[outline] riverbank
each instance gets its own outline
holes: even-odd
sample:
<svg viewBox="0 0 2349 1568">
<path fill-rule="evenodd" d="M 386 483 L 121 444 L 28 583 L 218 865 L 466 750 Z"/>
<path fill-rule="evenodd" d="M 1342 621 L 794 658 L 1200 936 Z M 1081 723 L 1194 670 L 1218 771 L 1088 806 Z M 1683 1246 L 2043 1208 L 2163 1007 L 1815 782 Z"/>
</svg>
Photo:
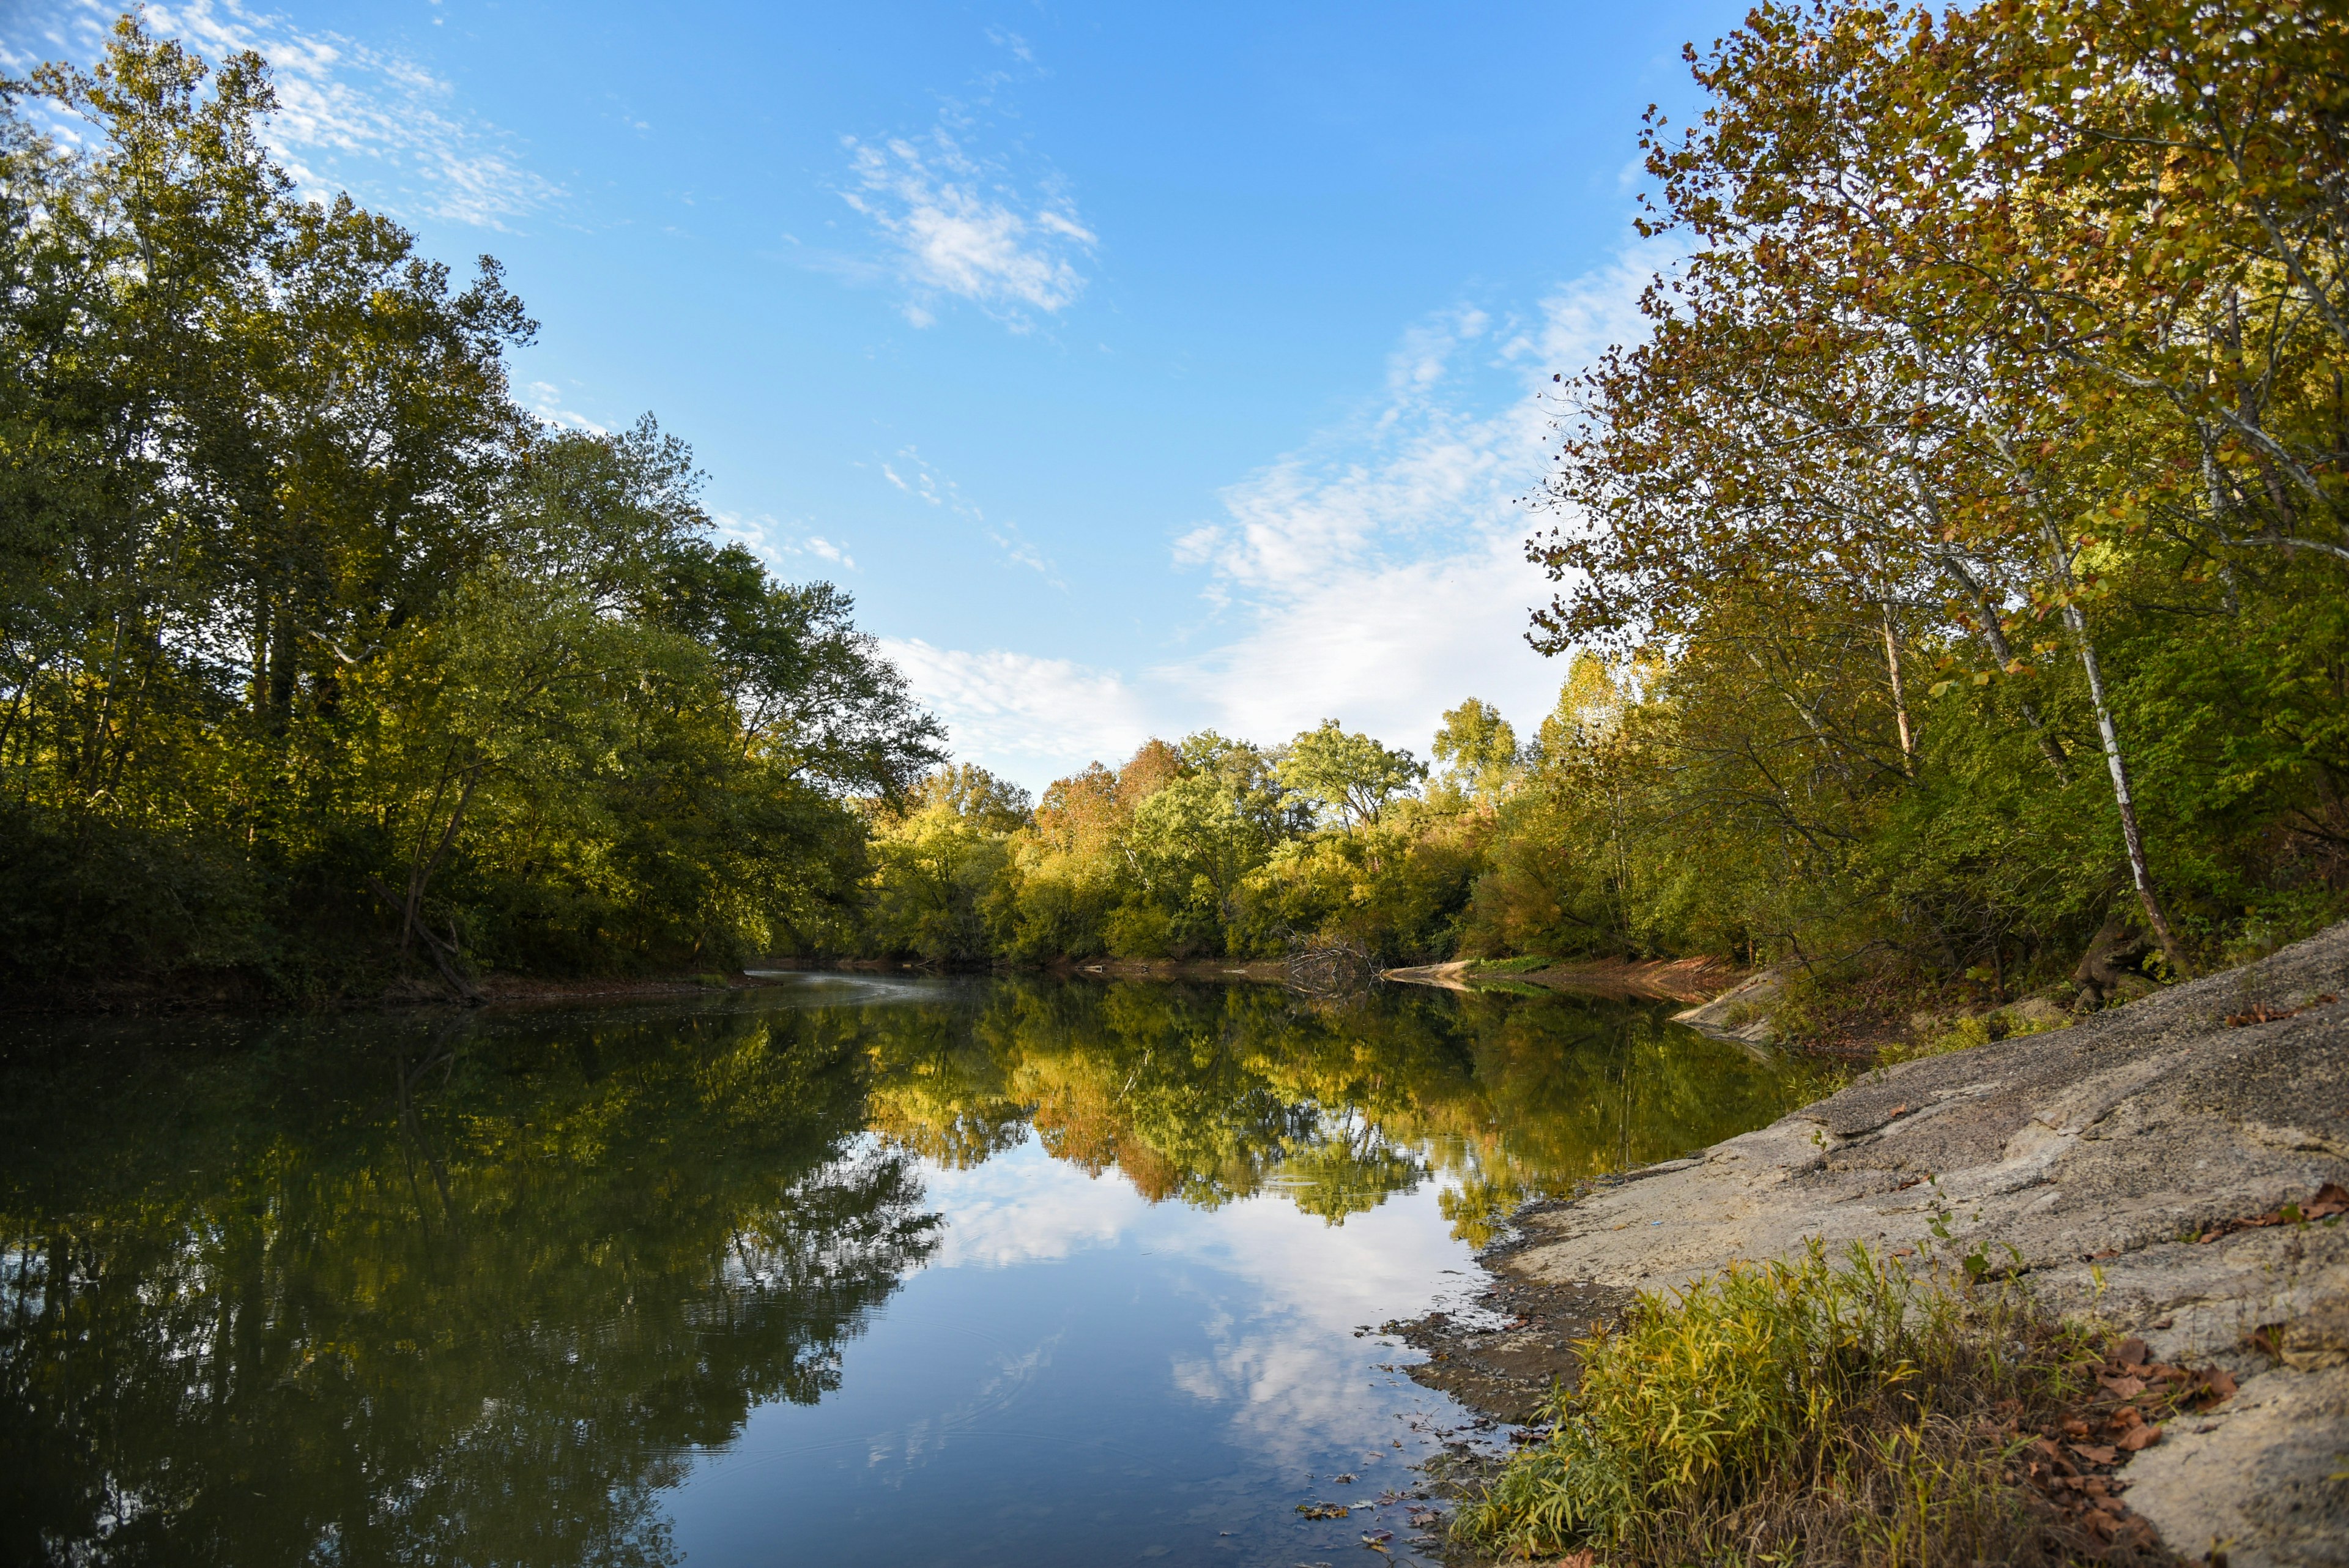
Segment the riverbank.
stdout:
<svg viewBox="0 0 2349 1568">
<path fill-rule="evenodd" d="M 1557 992 L 1593 993 L 1619 997 L 1643 997 L 1701 1003 L 1710 1002 L 1739 981 L 1741 972 L 1714 957 L 1702 956 L 1688 959 L 1633 961 L 1609 959 L 1569 963 L 1541 961 L 1512 961 L 1499 964 L 1470 960 L 1381 971 L 1381 978 L 1402 983 L 1424 984 L 1462 991 L 1495 986 L 1526 985 Z"/>
<path fill-rule="evenodd" d="M 2341 925 L 2241 969 L 2184 984 L 2071 1025 L 1883 1069 L 1764 1128 L 1558 1203 L 1522 1210 L 1518 1238 L 1489 1257 L 1506 1326 L 1482 1333 L 1423 1323 L 1412 1334 L 1434 1356 L 1420 1375 L 1506 1418 L 1525 1419 L 1524 1391 L 1574 1371 L 1568 1344 L 1636 1292 L 1681 1290 L 1738 1261 L 1793 1258 L 1816 1239 L 1837 1250 L 1857 1241 L 1896 1256 L 1980 1257 L 1988 1267 L 2013 1268 L 2043 1303 L 2144 1344 L 2152 1363 L 2214 1367 L 2235 1379 L 2239 1392 L 2196 1419 L 2174 1421 L 2117 1473 L 2129 1507 L 2182 1556 L 2245 1567 L 2349 1563 L 2349 1231 L 2326 1188 L 2349 1188 L 2349 925 Z"/>
</svg>

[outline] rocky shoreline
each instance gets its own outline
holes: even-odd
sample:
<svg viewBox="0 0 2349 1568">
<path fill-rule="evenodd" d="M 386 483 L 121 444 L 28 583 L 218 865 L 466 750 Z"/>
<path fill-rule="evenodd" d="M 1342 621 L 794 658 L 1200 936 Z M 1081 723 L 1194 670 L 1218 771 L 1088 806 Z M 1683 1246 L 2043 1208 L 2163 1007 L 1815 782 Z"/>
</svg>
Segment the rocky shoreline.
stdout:
<svg viewBox="0 0 2349 1568">
<path fill-rule="evenodd" d="M 2016 1271 L 2044 1303 L 2144 1341 L 2154 1362 L 2223 1369 L 2240 1391 L 2193 1420 L 2175 1420 L 2117 1474 L 2130 1507 L 2183 1559 L 2249 1568 L 2349 1564 L 2349 1229 L 2325 1188 L 2349 1188 L 2349 923 L 2238 970 L 2177 986 L 2072 1025 L 1881 1069 L 1767 1127 L 1517 1215 L 1517 1234 L 1485 1257 L 1497 1280 L 1481 1315 L 1394 1325 L 1431 1357 L 1413 1373 L 1502 1421 L 1530 1421 L 1554 1379 L 1575 1376 L 1572 1345 L 1640 1291 L 1673 1289 L 1708 1278 L 1734 1261 L 1791 1256 L 1815 1241 Z"/>
</svg>

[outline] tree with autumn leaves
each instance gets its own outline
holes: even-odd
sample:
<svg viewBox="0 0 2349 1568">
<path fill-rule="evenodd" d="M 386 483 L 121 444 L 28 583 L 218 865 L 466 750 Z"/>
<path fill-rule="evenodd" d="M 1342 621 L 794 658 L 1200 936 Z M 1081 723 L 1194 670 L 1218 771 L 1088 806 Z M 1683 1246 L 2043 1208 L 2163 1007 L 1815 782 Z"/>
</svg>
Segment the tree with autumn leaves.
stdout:
<svg viewBox="0 0 2349 1568">
<path fill-rule="evenodd" d="M 1563 588 L 1535 619 L 1541 645 L 1641 650 L 1663 667 L 1640 722 L 1654 732 L 1648 808 L 1681 819 L 1690 849 L 1730 821 L 1807 891 L 1763 897 L 1745 914 L 1749 940 L 1799 945 L 1809 927 L 2000 966 L 2022 945 L 2071 936 L 2116 880 L 2173 971 L 2190 970 L 2248 904 L 2329 909 L 2341 875 L 2349 531 L 2344 531 L 2344 211 L 2349 56 L 2337 11 L 2261 0 L 2208 5 L 2017 0 L 1941 16 L 1907 7 L 1766 5 L 1693 68 L 1711 102 L 1690 129 L 1652 118 L 1644 140 L 1656 188 L 1643 229 L 1681 240 L 1685 257 L 1645 294 L 1649 337 L 1560 382 L 1561 441 L 1545 497 L 1562 515 L 1531 547 Z"/>
<path fill-rule="evenodd" d="M 1279 935 L 1359 933 L 1386 954 L 1690 954 L 1795 961 L 1824 975 L 1855 954 L 1931 983 L 1970 975 L 1997 990 L 2060 977 L 2100 928 L 2137 926 L 2168 974 L 2185 973 L 2339 916 L 2349 884 L 2349 412 L 2344 201 L 2349 201 L 2349 54 L 2336 11 L 2266 0 L 2203 5 L 2006 0 L 1961 13 L 1856 5 L 1766 5 L 1692 67 L 1709 101 L 1692 127 L 1650 122 L 1648 236 L 1676 240 L 1681 256 L 1644 294 L 1645 336 L 1558 379 L 1557 461 L 1539 497 L 1557 515 L 1529 549 L 1560 586 L 1533 626 L 1537 646 L 1572 658 L 1557 707 L 1527 747 L 1480 702 L 1446 714 L 1435 787 L 1388 806 L 1409 782 L 1333 726 L 1300 736 L 1269 771 L 1330 822 L 1249 839 L 1237 878 L 1193 873 L 1190 914 L 1108 924 L 1127 873 L 1106 849 L 1092 857 L 1093 950 L 1270 951 Z M 1354 748 L 1359 798 L 1314 776 Z M 1036 858 L 1066 910 L 1068 850 Z M 1029 919 L 1037 957 L 1077 927 Z"/>
</svg>

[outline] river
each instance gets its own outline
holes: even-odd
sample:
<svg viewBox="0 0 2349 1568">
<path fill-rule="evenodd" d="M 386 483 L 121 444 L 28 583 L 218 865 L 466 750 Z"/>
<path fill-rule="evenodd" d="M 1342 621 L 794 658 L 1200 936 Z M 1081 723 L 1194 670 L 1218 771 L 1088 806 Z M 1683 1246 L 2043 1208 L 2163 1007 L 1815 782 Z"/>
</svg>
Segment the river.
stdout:
<svg viewBox="0 0 2349 1568">
<path fill-rule="evenodd" d="M 1346 1003 L 1309 1002 L 1272 986 L 814 976 L 688 1003 L 264 1022 L 12 1023 L 0 1048 L 0 1559 L 25 1563 L 1007 1564 L 1302 1564 L 1434 1559 L 1413 1469 L 1476 1418 L 1402 1374 L 1416 1355 L 1375 1328 L 1475 1293 L 1475 1253 L 1519 1201 L 1758 1127 L 1808 1096 L 1807 1078 L 1670 1023 L 1667 1006 L 1599 998 L 1384 988 Z M 1308 1519 L 1299 1504 L 1363 1504 L 1340 1519 Z"/>
</svg>

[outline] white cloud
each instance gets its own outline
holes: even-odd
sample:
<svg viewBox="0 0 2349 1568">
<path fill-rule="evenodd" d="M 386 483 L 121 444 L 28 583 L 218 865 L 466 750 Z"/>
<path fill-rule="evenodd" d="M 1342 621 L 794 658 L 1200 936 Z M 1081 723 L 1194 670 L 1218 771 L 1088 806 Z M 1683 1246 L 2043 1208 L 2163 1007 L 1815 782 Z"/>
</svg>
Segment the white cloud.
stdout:
<svg viewBox="0 0 2349 1568">
<path fill-rule="evenodd" d="M 1054 588 L 1065 591 L 1067 587 L 1054 563 L 1026 537 L 1016 523 L 992 523 L 979 505 L 966 495 L 953 480 L 937 471 L 910 445 L 877 465 L 885 480 L 901 493 L 966 519 L 981 530 L 1009 563 L 1037 572 Z"/>
<path fill-rule="evenodd" d="M 1034 785 L 1097 760 L 1113 764 L 1133 752 L 1153 732 L 1143 699 L 1116 672 L 1092 669 L 1071 661 L 998 649 L 978 652 L 936 648 L 921 639 L 883 639 L 882 649 L 904 674 L 919 701 L 947 722 L 955 753 Z"/>
<path fill-rule="evenodd" d="M 798 576 L 809 558 L 850 571 L 858 570 L 857 564 L 844 544 L 808 531 L 792 528 L 766 514 L 749 518 L 738 514 L 719 512 L 711 518 L 720 537 L 746 545 L 771 569 L 786 576 Z"/>
<path fill-rule="evenodd" d="M 1000 167 L 976 160 L 944 122 L 924 136 L 870 142 L 846 137 L 852 187 L 841 193 L 849 205 L 872 222 L 895 252 L 896 272 L 911 291 L 903 312 L 916 327 L 933 324 L 936 296 L 947 294 L 973 302 L 1020 330 L 1030 326 L 1031 310 L 1052 316 L 1074 303 L 1088 281 L 1076 265 L 1098 243 L 1054 178 L 1035 192 L 1021 190 Z"/>
<path fill-rule="evenodd" d="M 564 395 L 562 389 L 550 382 L 535 380 L 528 384 L 532 411 L 540 421 L 562 428 L 574 430 L 595 435 L 610 434 L 608 427 L 564 406 Z"/>
<path fill-rule="evenodd" d="M 1173 736 L 1206 725 L 1270 744 L 1331 717 L 1393 744 L 1425 751 L 1444 711 L 1472 695 L 1496 705 L 1526 732 L 1550 708 L 1564 671 L 1527 646 L 1528 614 L 1555 587 L 1523 556 L 1526 538 L 1553 520 L 1518 504 L 1539 488 L 1552 442 L 1551 374 L 1578 372 L 1609 346 L 1640 337 L 1639 294 L 1669 256 L 1660 246 L 1631 244 L 1603 266 L 1556 290 L 1522 318 L 1504 320 L 1465 305 L 1438 314 L 1401 335 L 1377 396 L 1357 417 L 1223 491 L 1220 514 L 1174 541 L 1173 565 L 1203 572 L 1206 617 L 1185 634 L 1194 651 L 1130 674 L 1013 651 L 967 652 L 908 641 L 886 644 L 921 698 L 948 722 L 956 752 L 1033 786 L 1091 760 L 1115 761 L 1149 734 Z M 889 481 L 938 505 L 966 504 L 906 449 Z"/>
<path fill-rule="evenodd" d="M 266 136 L 305 196 L 325 200 L 342 189 L 396 216 L 436 218 L 498 230 L 554 203 L 562 190 L 528 168 L 503 133 L 457 106 L 452 88 L 407 56 L 379 50 L 338 34 L 305 32 L 282 16 L 251 9 L 235 0 L 189 0 L 184 4 L 149 4 L 144 16 L 150 34 L 181 40 L 214 65 L 230 53 L 250 49 L 267 61 L 279 103 Z M 109 0 L 83 0 L 55 13 L 45 36 L 85 62 L 95 59 L 119 7 Z M 26 63 L 12 55 L 7 62 L 15 69 Z"/>
<path fill-rule="evenodd" d="M 1274 742 L 1331 717 L 1425 755 L 1442 712 L 1472 695 L 1497 706 L 1523 729 L 1529 729 L 1552 702 L 1562 672 L 1524 642 L 1527 608 L 1546 600 L 1547 582 L 1522 556 L 1522 524 L 1484 530 L 1439 557 L 1340 566 L 1287 587 L 1278 600 L 1256 606 L 1239 636 L 1199 656 L 1151 671 L 1150 683 L 1183 694 L 1186 709 L 1208 713 L 1224 732 Z"/>
<path fill-rule="evenodd" d="M 1551 441 L 1551 409 L 1540 397 L 1554 371 L 1576 372 L 1610 344 L 1638 337 L 1637 297 L 1664 253 L 1632 245 L 1605 266 L 1552 293 L 1530 319 L 1503 327 L 1483 310 L 1463 306 L 1407 330 L 1390 358 L 1381 400 L 1354 421 L 1275 462 L 1222 493 L 1223 515 L 1176 540 L 1175 562 L 1206 569 L 1206 597 L 1225 636 L 1209 649 L 1149 673 L 1149 683 L 1179 693 L 1229 732 L 1276 741 L 1332 716 L 1396 744 L 1425 748 L 1444 710 L 1475 694 L 1528 728 L 1548 707 L 1562 672 L 1525 643 L 1528 610 L 1547 600 L 1552 585 L 1523 557 L 1524 539 L 1546 520 L 1518 504 L 1539 487 Z"/>
</svg>

